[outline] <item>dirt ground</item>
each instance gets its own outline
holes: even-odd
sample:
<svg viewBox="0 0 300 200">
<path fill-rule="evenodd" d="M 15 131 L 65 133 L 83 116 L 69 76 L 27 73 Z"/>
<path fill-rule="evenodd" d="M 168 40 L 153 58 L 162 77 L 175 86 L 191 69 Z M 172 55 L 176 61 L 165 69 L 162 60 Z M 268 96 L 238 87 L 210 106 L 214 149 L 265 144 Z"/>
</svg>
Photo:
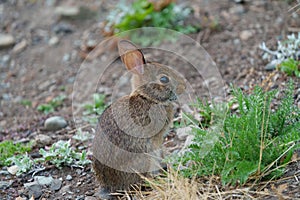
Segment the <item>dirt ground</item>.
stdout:
<svg viewBox="0 0 300 200">
<path fill-rule="evenodd" d="M 1 0 L 0 5 L 0 33 L 6 33 L 14 36 L 16 45 L 0 49 L 0 141 L 11 139 L 18 141 L 34 139 L 38 134 L 45 134 L 50 136 L 53 143 L 62 139 L 66 140 L 71 138 L 74 133 L 75 125 L 73 120 L 72 95 L 74 85 L 78 71 L 82 65 L 85 54 L 94 45 L 89 43 L 99 43 L 105 39 L 100 28 L 109 10 L 113 8 L 115 1 L 97 1 L 93 0 L 81 1 L 58 1 L 54 0 L 40 1 L 27 1 Z M 288 3 L 283 0 L 256 0 L 239 2 L 232 0 L 213 1 L 209 0 L 194 0 L 183 2 L 194 9 L 195 19 L 204 24 L 200 17 L 204 16 L 218 20 L 218 27 L 204 26 L 199 33 L 189 35 L 201 44 L 215 62 L 225 84 L 224 90 L 227 91 L 228 85 L 232 84 L 248 92 L 252 90 L 254 85 L 261 85 L 268 89 L 283 88 L 287 83 L 290 77 L 278 71 L 274 76 L 269 76 L 272 72 L 264 69 L 267 62 L 261 59 L 262 52 L 258 47 L 263 41 L 270 47 L 275 47 L 278 39 L 284 39 L 287 34 L 300 32 L 300 12 L 296 10 L 290 10 L 297 2 Z M 72 168 L 64 168 L 60 170 L 50 165 L 38 175 L 62 178 L 62 187 L 57 191 L 52 191 L 48 188 L 43 188 L 43 193 L 40 199 L 91 199 L 97 188 L 97 184 L 89 166 L 84 169 Z M 284 180 L 270 184 L 269 189 L 274 195 L 269 199 L 282 199 L 282 192 L 285 198 L 300 199 L 300 162 L 294 162 L 288 168 Z M 19 196 L 28 198 L 28 192 L 23 185 L 33 180 L 30 174 L 18 177 L 7 174 L 0 173 L 0 181 L 13 181 L 10 187 L 0 191 L 0 199 L 14 199 Z M 55 11 L 56 7 L 63 5 L 72 6 L 82 6 L 89 11 L 78 18 L 62 18 Z M 66 99 L 58 111 L 47 115 L 37 111 L 36 107 L 40 104 L 48 102 L 60 95 L 66 95 Z M 45 119 L 55 115 L 63 116 L 68 121 L 68 127 L 59 131 L 47 131 L 43 128 Z M 119 77 L 115 74 L 104 78 L 97 91 L 110 95 L 110 88 Z M 190 71 L 185 71 L 187 79 L 191 80 L 191 84 L 200 94 L 203 88 L 201 82 Z M 293 77 L 296 84 L 295 103 L 300 106 L 300 84 L 299 79 Z M 117 56 L 116 48 L 107 48 L 104 52 Z M 287 183 L 286 187 L 278 195 L 275 188 Z M 28 100 L 32 102 L 32 107 L 21 105 L 22 100 Z M 26 43 L 25 47 L 17 48 L 21 42 Z M 66 175 L 72 175 L 72 180 L 66 180 Z M 159 55 L 153 60 L 164 60 Z M 83 145 L 77 142 L 76 147 Z M 101 62 L 100 58 L 96 58 L 97 62 Z M 269 79 L 268 84 L 262 84 Z M 89 141 L 85 145 L 90 146 Z M 6 171 L 4 167 L 1 172 Z"/>
</svg>

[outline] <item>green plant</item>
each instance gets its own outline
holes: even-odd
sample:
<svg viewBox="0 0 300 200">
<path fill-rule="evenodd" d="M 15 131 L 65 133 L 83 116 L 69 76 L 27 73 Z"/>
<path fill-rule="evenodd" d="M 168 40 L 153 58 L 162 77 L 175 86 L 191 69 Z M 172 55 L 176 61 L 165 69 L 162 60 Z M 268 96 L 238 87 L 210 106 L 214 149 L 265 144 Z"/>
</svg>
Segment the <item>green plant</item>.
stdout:
<svg viewBox="0 0 300 200">
<path fill-rule="evenodd" d="M 53 112 L 59 107 L 63 104 L 63 102 L 66 98 L 66 96 L 65 95 L 61 95 L 59 96 L 54 98 L 50 101 L 48 103 L 39 105 L 37 108 L 37 110 L 46 114 Z"/>
<path fill-rule="evenodd" d="M 193 142 L 185 152 L 180 156 L 175 157 L 175 166 L 183 166 L 182 173 L 186 176 L 192 176 L 196 175 L 200 176 L 213 174 L 220 175 L 223 184 L 243 184 L 250 180 L 258 180 L 262 178 L 266 178 L 270 179 L 279 177 L 284 172 L 284 168 L 290 160 L 295 149 L 299 149 L 300 131 L 300 119 L 299 121 L 300 110 L 297 106 L 293 105 L 293 85 L 291 82 L 288 89 L 285 92 L 277 108 L 273 111 L 271 108 L 271 104 L 277 91 L 264 92 L 261 88 L 255 87 L 253 94 L 245 95 L 241 90 L 233 89 L 234 100 L 226 105 L 227 110 L 223 107 L 214 105 L 213 108 L 200 104 L 196 105 L 199 109 L 211 114 L 213 120 L 210 124 L 210 128 L 202 128 L 198 126 L 194 119 L 189 120 L 189 123 L 192 128 L 194 136 Z M 239 108 L 234 112 L 228 112 L 232 104 L 237 104 Z"/>
<path fill-rule="evenodd" d="M 284 61 L 279 65 L 279 69 L 284 72 L 288 74 L 288 75 L 292 75 L 294 74 L 295 76 L 300 78 L 300 61 L 297 61 L 292 58 L 288 58 L 290 59 Z"/>
<path fill-rule="evenodd" d="M 31 101 L 26 99 L 22 99 L 20 102 L 20 104 L 27 107 L 31 107 L 32 106 L 32 102 Z"/>
<path fill-rule="evenodd" d="M 27 152 L 31 151 L 32 145 L 32 143 L 23 144 L 21 143 L 14 143 L 14 142 L 10 140 L 5 140 L 7 141 L 2 141 L 0 144 L 0 166 L 7 166 L 11 164 L 11 160 L 9 160 L 7 159 L 17 154 L 23 154 Z"/>
<path fill-rule="evenodd" d="M 87 159 L 87 156 L 86 151 L 82 151 L 81 153 L 77 152 L 71 147 L 71 143 L 70 140 L 68 141 L 59 141 L 53 144 L 47 152 L 45 149 L 40 149 L 40 151 L 39 151 L 42 156 L 43 157 L 37 160 L 40 162 L 46 162 L 48 161 L 56 166 L 56 167 L 61 168 L 63 165 L 68 166 L 76 165 L 78 166 L 82 166 L 90 163 L 90 160 Z"/>
<path fill-rule="evenodd" d="M 185 25 L 185 19 L 191 14 L 192 10 L 189 8 L 185 8 L 172 3 L 168 5 L 160 11 L 156 11 L 152 3 L 146 0 L 136 0 L 130 5 L 124 1 L 121 1 L 111 13 L 108 14 L 106 27 L 104 27 L 104 31 L 109 32 L 117 33 L 137 28 L 144 27 L 157 27 L 173 29 L 185 33 L 192 33 L 198 31 L 200 28 L 193 25 Z"/>
<path fill-rule="evenodd" d="M 96 124 L 97 122 L 98 116 L 103 112 L 106 107 L 105 102 L 105 95 L 101 94 L 99 94 L 95 93 L 94 95 L 93 93 L 93 103 L 91 104 L 86 104 L 82 107 L 86 110 L 82 113 L 87 117 L 83 118 L 90 123 L 92 124 Z"/>
<path fill-rule="evenodd" d="M 26 154 L 15 156 L 9 158 L 6 160 L 12 164 L 16 165 L 18 170 L 16 174 L 18 176 L 30 170 L 34 164 L 34 161 L 29 157 L 27 153 Z"/>
<path fill-rule="evenodd" d="M 297 37 L 295 34 L 288 35 L 286 40 L 282 41 L 278 41 L 277 50 L 271 50 L 267 48 L 265 43 L 264 42 L 258 47 L 265 52 L 261 58 L 266 59 L 270 61 L 266 66 L 265 68 L 268 69 L 273 69 L 277 68 L 282 71 L 288 73 L 286 74 L 291 75 L 295 74 L 298 77 L 300 77 L 299 69 L 300 67 L 300 53 L 299 55 L 300 49 L 300 32 L 299 32 Z"/>
</svg>

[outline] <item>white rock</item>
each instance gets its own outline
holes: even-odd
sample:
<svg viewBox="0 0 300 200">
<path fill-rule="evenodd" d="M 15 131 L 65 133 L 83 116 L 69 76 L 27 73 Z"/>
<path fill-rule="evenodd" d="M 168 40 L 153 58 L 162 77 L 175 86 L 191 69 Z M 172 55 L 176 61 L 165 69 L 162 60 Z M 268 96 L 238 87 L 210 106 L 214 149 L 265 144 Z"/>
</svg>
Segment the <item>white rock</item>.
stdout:
<svg viewBox="0 0 300 200">
<path fill-rule="evenodd" d="M 56 7 L 55 12 L 58 15 L 68 17 L 77 16 L 80 12 L 80 11 L 79 7 L 71 6 L 59 6 L 61 7 Z"/>
<path fill-rule="evenodd" d="M 48 42 L 49 45 L 52 46 L 57 45 L 59 42 L 59 38 L 55 36 L 53 37 L 51 37 Z"/>
<path fill-rule="evenodd" d="M 16 54 L 21 52 L 25 49 L 27 45 L 27 41 L 25 39 L 23 40 L 19 43 L 15 45 L 12 51 L 12 52 Z"/>
<path fill-rule="evenodd" d="M 15 42 L 15 40 L 13 36 L 8 34 L 1 34 L 0 32 L 0 48 L 3 47 L 7 47 L 13 45 Z"/>
<path fill-rule="evenodd" d="M 245 41 L 249 39 L 254 35 L 253 31 L 249 30 L 243 30 L 245 31 L 241 31 L 239 35 L 240 39 Z"/>
<path fill-rule="evenodd" d="M 10 174 L 14 175 L 18 172 L 19 168 L 17 165 L 13 165 L 13 166 L 7 168 L 7 170 Z"/>
</svg>

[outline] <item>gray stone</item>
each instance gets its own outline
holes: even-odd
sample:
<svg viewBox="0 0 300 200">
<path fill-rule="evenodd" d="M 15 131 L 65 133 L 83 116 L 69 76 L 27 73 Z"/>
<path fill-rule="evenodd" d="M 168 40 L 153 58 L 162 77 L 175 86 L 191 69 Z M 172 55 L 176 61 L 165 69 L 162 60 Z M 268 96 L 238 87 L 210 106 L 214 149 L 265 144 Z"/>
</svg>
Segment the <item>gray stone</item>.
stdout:
<svg viewBox="0 0 300 200">
<path fill-rule="evenodd" d="M 49 177 L 43 176 L 35 176 L 34 179 L 38 184 L 42 186 L 46 185 L 47 186 L 51 185 L 54 179 L 50 176 Z"/>
<path fill-rule="evenodd" d="M 57 191 L 61 188 L 62 184 L 62 180 L 58 179 L 54 179 L 51 184 L 50 186 L 50 190 L 55 191 Z"/>
<path fill-rule="evenodd" d="M 15 40 L 13 36 L 8 34 L 1 34 L 0 32 L 0 48 L 2 48 L 12 46 L 15 42 Z"/>
<path fill-rule="evenodd" d="M 276 69 L 277 65 L 281 63 L 277 60 L 272 60 L 271 62 L 267 64 L 264 68 L 265 70 L 270 71 Z"/>
<path fill-rule="evenodd" d="M 54 131 L 59 130 L 66 127 L 67 126 L 67 122 L 66 121 L 63 117 L 58 116 L 54 116 L 49 118 L 45 121 L 44 125 L 45 129 L 50 131 Z"/>
<path fill-rule="evenodd" d="M 8 55 L 4 55 L 1 60 L 1 64 L 6 65 L 7 65 L 10 60 L 10 56 Z"/>
<path fill-rule="evenodd" d="M 64 194 L 69 193 L 71 193 L 71 185 L 66 185 L 62 187 L 60 191 L 60 193 L 64 195 Z"/>
<path fill-rule="evenodd" d="M 36 136 L 35 139 L 35 140 L 39 147 L 40 146 L 44 146 L 48 145 L 52 143 L 52 140 L 50 136 L 42 134 L 40 134 Z"/>
<path fill-rule="evenodd" d="M 64 54 L 63 58 L 63 62 L 65 62 L 69 61 L 71 57 L 70 54 Z"/>
<path fill-rule="evenodd" d="M 71 175 L 67 175 L 66 179 L 67 181 L 71 181 L 72 180 L 72 176 Z"/>
<path fill-rule="evenodd" d="M 28 196 L 30 197 L 34 196 L 34 198 L 38 198 L 42 195 L 43 191 L 42 193 L 42 187 L 38 184 L 40 183 L 33 181 L 35 182 L 25 183 L 24 185 L 26 189 L 27 187 L 28 191 Z"/>
</svg>

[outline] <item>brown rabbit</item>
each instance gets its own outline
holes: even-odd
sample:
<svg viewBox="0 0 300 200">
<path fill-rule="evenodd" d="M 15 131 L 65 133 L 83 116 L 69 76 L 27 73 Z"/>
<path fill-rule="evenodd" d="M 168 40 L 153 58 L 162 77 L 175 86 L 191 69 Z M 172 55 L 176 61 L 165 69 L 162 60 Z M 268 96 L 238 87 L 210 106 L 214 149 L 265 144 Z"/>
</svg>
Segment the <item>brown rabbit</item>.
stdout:
<svg viewBox="0 0 300 200">
<path fill-rule="evenodd" d="M 120 56 L 127 69 L 133 74 L 132 81 L 132 85 L 133 91 L 129 96 L 125 96 L 117 100 L 108 107 L 102 114 L 99 119 L 95 137 L 93 141 L 93 168 L 97 178 L 101 186 L 100 197 L 106 199 L 111 197 L 109 193 L 121 190 L 128 189 L 130 185 L 141 181 L 140 175 L 155 170 L 161 158 L 161 151 L 163 140 L 163 136 L 173 119 L 173 108 L 172 101 L 176 100 L 178 95 L 184 92 L 186 87 L 184 79 L 175 71 L 166 66 L 156 63 L 146 63 L 143 54 L 135 45 L 130 42 L 125 40 L 120 40 L 118 46 Z"/>
</svg>

